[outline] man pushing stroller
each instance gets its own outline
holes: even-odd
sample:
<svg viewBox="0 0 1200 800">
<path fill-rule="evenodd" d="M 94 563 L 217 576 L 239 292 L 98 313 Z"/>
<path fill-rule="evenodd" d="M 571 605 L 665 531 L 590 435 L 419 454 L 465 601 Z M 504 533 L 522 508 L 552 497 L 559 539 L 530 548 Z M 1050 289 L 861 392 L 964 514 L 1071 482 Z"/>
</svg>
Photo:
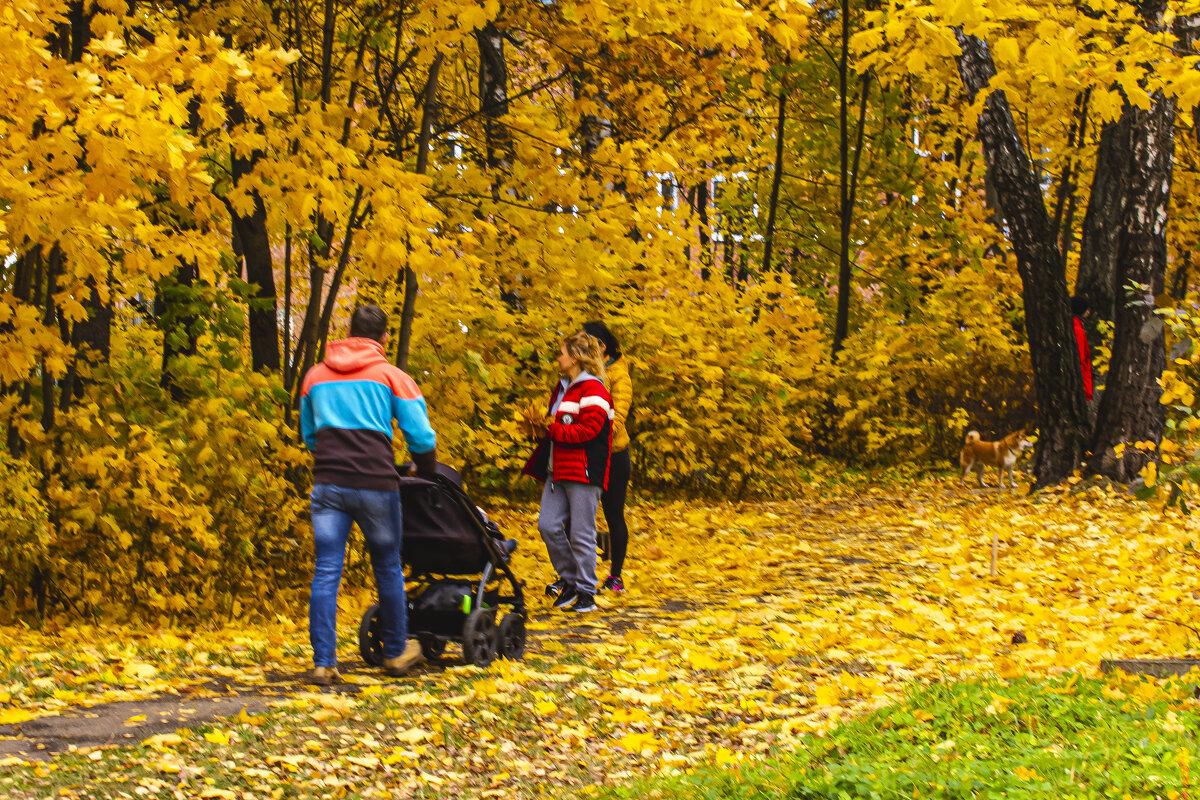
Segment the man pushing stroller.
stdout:
<svg viewBox="0 0 1200 800">
<path fill-rule="evenodd" d="M 376 305 L 361 305 L 353 311 L 348 338 L 328 344 L 326 360 L 306 373 L 301 395 L 301 428 L 306 447 L 315 454 L 311 507 L 315 554 L 315 567 L 311 590 L 309 625 L 314 664 L 311 681 L 319 686 L 337 683 L 336 626 L 337 600 L 349 531 L 356 522 L 364 536 L 373 567 L 379 598 L 378 636 L 383 648 L 383 671 L 390 676 L 401 676 L 424 659 L 418 641 L 408 641 L 407 606 L 401 560 L 402 519 L 399 486 L 392 443 L 394 419 L 402 433 L 419 475 L 432 477 L 437 473 L 436 436 L 429 421 L 425 402 L 413 378 L 388 362 L 384 349 L 387 336 L 387 315 Z"/>
</svg>

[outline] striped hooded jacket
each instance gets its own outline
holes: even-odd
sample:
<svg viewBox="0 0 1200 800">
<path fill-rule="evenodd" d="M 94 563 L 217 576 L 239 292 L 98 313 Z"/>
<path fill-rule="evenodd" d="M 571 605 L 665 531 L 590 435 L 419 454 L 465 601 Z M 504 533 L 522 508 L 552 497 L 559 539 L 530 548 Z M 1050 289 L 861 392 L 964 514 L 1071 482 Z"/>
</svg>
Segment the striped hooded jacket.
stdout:
<svg viewBox="0 0 1200 800">
<path fill-rule="evenodd" d="M 542 481 L 549 477 L 555 481 L 577 481 L 607 489 L 609 470 L 613 412 L 612 399 L 601 380 L 585 372 L 568 384 L 565 380 L 557 384 L 551 395 L 549 409 L 554 415 L 554 420 L 549 426 L 548 431 L 525 466 L 524 473 Z"/>
<path fill-rule="evenodd" d="M 395 492 L 399 486 L 392 443 L 394 419 L 401 430 L 414 461 L 421 463 L 423 459 L 435 463 L 436 436 L 430 425 L 425 402 L 413 378 L 388 362 L 381 343 L 369 338 L 353 337 L 329 343 L 325 361 L 311 369 L 303 382 L 300 405 L 302 434 L 306 445 L 314 454 L 314 484 L 330 484 L 348 488 Z"/>
</svg>

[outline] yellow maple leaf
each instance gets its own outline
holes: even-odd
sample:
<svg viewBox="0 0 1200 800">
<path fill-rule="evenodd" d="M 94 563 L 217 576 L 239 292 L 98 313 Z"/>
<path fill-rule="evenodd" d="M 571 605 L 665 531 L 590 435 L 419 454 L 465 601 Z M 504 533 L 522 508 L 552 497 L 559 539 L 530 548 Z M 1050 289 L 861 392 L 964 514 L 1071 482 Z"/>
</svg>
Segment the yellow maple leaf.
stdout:
<svg viewBox="0 0 1200 800">
<path fill-rule="evenodd" d="M 210 743 L 225 746 L 229 745 L 230 741 L 230 735 L 226 732 L 218 730 L 215 730 L 204 733 L 204 739 Z"/>
<path fill-rule="evenodd" d="M 649 752 L 654 752 L 659 749 L 659 745 L 653 734 L 631 732 L 618 739 L 617 745 L 628 752 L 638 754 Z"/>
<path fill-rule="evenodd" d="M 5 709 L 0 711 L 0 724 L 12 724 L 26 721 L 34 718 L 35 715 L 24 709 Z"/>
<path fill-rule="evenodd" d="M 841 693 L 839 686 L 832 684 L 824 684 L 817 687 L 814 692 L 814 703 L 819 706 L 829 706 L 838 705 Z"/>
</svg>

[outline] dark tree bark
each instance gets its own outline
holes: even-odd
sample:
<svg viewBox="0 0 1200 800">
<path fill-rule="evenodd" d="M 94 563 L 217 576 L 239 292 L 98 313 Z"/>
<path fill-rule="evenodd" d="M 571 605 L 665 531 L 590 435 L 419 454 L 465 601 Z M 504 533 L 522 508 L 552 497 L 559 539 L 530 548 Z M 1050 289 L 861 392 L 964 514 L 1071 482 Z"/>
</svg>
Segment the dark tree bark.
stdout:
<svg viewBox="0 0 1200 800">
<path fill-rule="evenodd" d="M 81 398 L 85 387 L 85 380 L 79 375 L 78 364 L 79 357 L 86 355 L 95 363 L 107 363 L 111 353 L 111 334 L 113 315 L 111 303 L 106 303 L 102 300 L 95 278 L 87 279 L 88 299 L 86 306 L 88 317 L 75 324 L 71 334 L 71 341 L 78 354 L 70 365 L 61 387 L 60 408 L 64 411 L 68 410 L 74 401 Z"/>
<path fill-rule="evenodd" d="M 1087 417 L 1082 388 L 1082 379 L 1075 349 L 1065 274 L 1056 240 L 1056 232 L 1045 206 L 1041 189 L 1003 91 L 989 93 L 979 120 L 979 138 L 1022 279 L 1026 326 L 1037 397 L 1039 435 L 1034 468 L 1035 489 L 1061 482 L 1072 475 L 1086 444 Z M 955 29 L 962 53 L 958 60 L 959 73 L 970 100 L 986 88 L 996 73 L 989 49 L 984 41 Z"/>
<path fill-rule="evenodd" d="M 772 253 L 776 228 L 776 219 L 779 195 L 782 182 L 785 146 L 784 137 L 785 133 L 787 88 L 782 82 L 778 92 L 778 114 L 775 134 L 776 138 L 772 180 L 769 198 L 768 211 L 764 235 L 764 245 L 762 267 L 764 273 L 769 272 L 771 268 Z"/>
<path fill-rule="evenodd" d="M 1181 259 L 1182 263 L 1175 270 L 1169 289 L 1170 297 L 1176 302 L 1181 302 L 1185 300 L 1189 282 L 1192 254 L 1192 250 L 1185 250 L 1182 254 Z"/>
<path fill-rule="evenodd" d="M 852 164 L 847 163 L 850 147 L 846 96 L 842 96 L 840 147 L 841 154 L 839 256 L 839 288 L 834 340 L 832 352 L 835 359 L 848 335 L 849 313 L 849 302 L 852 288 L 851 239 L 861 156 L 865 129 L 865 120 L 870 82 L 870 75 L 864 74 L 861 78 L 857 135 Z M 843 74 L 843 93 L 845 90 L 845 83 Z"/>
<path fill-rule="evenodd" d="M 270 240 L 267 229 L 267 213 L 261 194 L 251 189 L 253 204 L 249 215 L 241 214 L 230 204 L 230 209 L 236 249 L 244 261 L 246 280 L 255 287 L 248 308 L 248 328 L 252 367 L 256 371 L 278 372 L 280 367 L 280 354 L 277 306 L 278 302 Z M 257 162 L 266 155 L 259 150 L 241 156 L 235 151 L 232 155 L 232 183 L 236 188 L 253 173 Z M 230 102 L 230 120 L 235 125 L 244 125 L 246 121 L 244 110 L 238 102 Z"/>
<path fill-rule="evenodd" d="M 1089 337 L 1093 346 L 1098 343 L 1094 337 L 1095 321 L 1114 322 L 1116 313 L 1117 299 L 1116 274 L 1124 188 L 1128 179 L 1129 160 L 1132 132 L 1129 128 L 1133 121 L 1122 114 L 1121 119 L 1102 128 L 1096 158 L 1093 180 L 1083 224 L 1079 267 L 1074 292 L 1088 301 L 1092 315 Z"/>
<path fill-rule="evenodd" d="M 322 355 L 323 344 L 327 333 L 322 327 L 323 305 L 325 298 L 324 285 L 332 252 L 335 231 L 334 220 L 327 218 L 319 207 L 313 218 L 313 229 L 309 236 L 307 252 L 309 268 L 309 297 L 291 362 L 285 369 L 286 384 L 292 395 L 293 407 L 299 406 L 299 386 L 304 376 Z M 320 59 L 311 59 L 318 64 L 317 73 L 320 77 L 320 96 L 322 104 L 326 106 L 332 102 L 332 88 L 335 66 L 333 59 L 334 40 L 337 32 L 337 5 L 335 0 L 324 0 L 321 22 Z M 305 17 L 299 12 L 290 18 L 290 45 L 303 52 L 305 48 Z M 304 91 L 303 82 L 305 58 L 296 62 L 294 73 L 296 83 L 294 91 L 297 105 Z M 360 47 L 356 72 L 361 66 L 364 48 Z M 349 129 L 343 128 L 343 144 L 349 135 Z"/>
<path fill-rule="evenodd" d="M 309 271 L 309 301 L 306 306 L 287 379 L 286 384 L 292 395 L 294 405 L 298 406 L 300 381 L 309 369 L 314 365 L 318 337 L 317 332 L 321 309 L 320 302 L 324 295 L 324 279 L 327 271 L 317 259 L 313 258 L 310 244 Z"/>
<path fill-rule="evenodd" d="M 841 34 L 841 44 L 838 65 L 839 95 L 839 143 L 840 173 L 839 190 L 840 196 L 839 211 L 840 233 L 838 293 L 832 353 L 835 360 L 848 334 L 848 322 L 851 275 L 848 250 L 848 165 L 849 145 L 848 112 L 849 37 L 850 27 L 850 0 L 841 0 L 840 10 Z"/>
<path fill-rule="evenodd" d="M 1116 305 L 1113 348 L 1106 389 L 1101 397 L 1087 470 L 1123 483 L 1132 482 L 1147 463 L 1156 459 L 1165 420 L 1159 380 L 1166 363 L 1163 323 L 1154 313 L 1155 299 L 1163 291 L 1167 262 L 1166 228 L 1171 185 L 1174 144 L 1175 101 L 1156 93 L 1149 111 L 1127 104 L 1116 127 L 1131 137 L 1124 141 L 1127 165 L 1116 253 L 1116 282 L 1121 296 Z M 1154 450 L 1144 450 L 1134 446 L 1137 442 L 1153 442 Z"/>
<path fill-rule="evenodd" d="M 1155 300 L 1163 291 L 1167 266 L 1166 231 L 1173 169 L 1175 100 L 1156 91 L 1149 109 L 1138 108 L 1126 101 L 1119 120 L 1107 128 L 1110 164 L 1105 165 L 1107 173 L 1119 170 L 1124 179 L 1116 189 L 1117 234 L 1113 254 L 1115 260 L 1110 290 L 1114 296 L 1114 339 L 1105 390 L 1100 402 L 1087 470 L 1123 482 L 1132 482 L 1148 462 L 1157 460 L 1165 419 L 1159 379 L 1167 361 L 1162 320 L 1154 314 Z M 1198 15 L 1185 15 L 1174 18 L 1178 54 L 1190 55 L 1200 26 Z M 1162 29 L 1166 0 L 1148 0 L 1137 5 L 1146 29 L 1156 32 Z M 1139 442 L 1153 443 L 1153 450 L 1136 447 Z M 1104 206 L 1112 213 L 1112 198 Z"/>
<path fill-rule="evenodd" d="M 580 121 L 579 133 L 581 154 L 588 157 L 597 151 L 605 138 L 612 136 L 612 125 L 610 121 L 595 115 L 587 114 Z M 587 68 L 581 62 L 577 62 L 576 71 L 573 82 L 576 98 L 580 97 L 584 93 L 586 81 L 589 75 Z M 602 93 L 597 99 L 604 105 L 606 101 Z"/>
<path fill-rule="evenodd" d="M 426 174 L 428 167 L 428 151 L 437 110 L 438 81 L 443 57 L 439 52 L 430 64 L 424 95 L 418 141 L 418 151 L 415 171 L 419 174 Z M 404 268 L 404 301 L 397 344 L 396 365 L 401 369 L 407 371 L 408 362 L 418 289 L 416 272 L 409 265 Z"/>
<path fill-rule="evenodd" d="M 320 96 L 323 104 L 328 105 L 332 99 L 332 88 L 334 72 L 333 53 L 337 24 L 337 3 L 333 0 L 325 0 L 323 17 L 320 66 L 321 81 Z"/>
<path fill-rule="evenodd" d="M 696 201 L 700 224 L 699 238 L 700 242 L 700 250 L 699 257 L 700 261 L 701 279 L 707 281 L 711 276 L 712 255 L 710 251 L 709 220 L 709 204 L 710 200 L 709 183 L 706 179 L 697 186 Z"/>
<path fill-rule="evenodd" d="M 80 375 L 78 361 L 84 354 L 84 348 L 90 357 L 105 363 L 110 356 L 113 313 L 111 306 L 101 299 L 101 294 L 94 278 L 87 281 L 88 295 L 83 304 L 87 314 L 86 318 L 72 326 L 62 325 L 63 339 L 75 348 L 76 354 L 60 384 L 59 406 L 65 412 L 82 394 L 86 382 Z M 60 50 L 62 57 L 72 63 L 80 62 L 92 38 L 91 23 L 98 10 L 93 3 L 86 3 L 81 0 L 73 0 L 69 5 L 66 21 L 60 26 Z M 92 169 L 82 154 L 78 160 L 79 169 L 85 171 Z M 56 255 L 60 264 L 65 255 L 59 250 Z"/>
<path fill-rule="evenodd" d="M 605 139 L 613 136 L 613 128 L 611 120 L 591 114 L 585 114 L 580 121 L 579 130 L 580 152 L 586 158 L 597 151 Z M 580 58 L 576 58 L 571 79 L 573 92 L 576 99 L 586 96 L 591 91 L 590 82 L 593 74 L 591 68 Z M 592 95 L 599 105 L 608 108 L 606 93 L 601 90 Z M 620 192 L 625 192 L 625 181 L 621 180 L 615 188 Z"/>
<path fill-rule="evenodd" d="M 356 194 L 349 212 L 338 262 L 332 276 L 329 289 L 319 323 L 319 329 L 321 333 L 321 348 L 322 358 L 332 316 L 337 300 L 343 278 L 350 261 L 354 234 L 363 222 L 366 212 L 359 213 L 365 191 L 361 185 L 356 188 Z"/>
<path fill-rule="evenodd" d="M 53 326 L 58 316 L 58 309 L 53 299 L 59 277 L 63 270 L 63 254 L 60 246 L 56 245 L 51 249 L 47 259 L 46 278 L 43 312 L 43 325 L 47 327 Z M 47 366 L 44 356 L 41 360 L 42 415 L 42 429 L 48 433 L 55 425 L 54 379 Z"/>
<path fill-rule="evenodd" d="M 29 245 L 27 240 L 24 253 L 12 263 L 13 274 L 10 281 L 6 285 L 20 304 L 33 304 L 35 288 L 45 268 L 41 245 Z M 32 388 L 29 380 L 18 380 L 11 384 L 0 384 L 0 394 L 6 397 L 19 395 L 19 406 L 23 409 L 28 408 L 32 399 Z M 9 414 L 6 435 L 6 442 L 9 454 L 15 457 L 23 454 L 25 447 L 16 424 L 17 414 Z M 0 327 L 0 330 L 10 331 L 13 323 L 9 322 Z"/>
<path fill-rule="evenodd" d="M 490 22 L 475 33 L 480 56 L 478 89 L 481 111 L 485 122 L 486 162 L 489 168 L 493 169 L 512 163 L 512 139 L 502 119 L 508 112 L 508 79 L 503 36 L 494 23 Z"/>
<path fill-rule="evenodd" d="M 1064 266 L 1074 240 L 1073 231 L 1077 200 L 1079 161 L 1078 153 L 1082 147 L 1086 131 L 1091 90 L 1089 89 L 1077 96 L 1075 111 L 1068 138 L 1068 156 L 1058 183 L 1055 201 L 1053 220 L 1054 227 L 1059 231 L 1059 246 Z"/>
</svg>

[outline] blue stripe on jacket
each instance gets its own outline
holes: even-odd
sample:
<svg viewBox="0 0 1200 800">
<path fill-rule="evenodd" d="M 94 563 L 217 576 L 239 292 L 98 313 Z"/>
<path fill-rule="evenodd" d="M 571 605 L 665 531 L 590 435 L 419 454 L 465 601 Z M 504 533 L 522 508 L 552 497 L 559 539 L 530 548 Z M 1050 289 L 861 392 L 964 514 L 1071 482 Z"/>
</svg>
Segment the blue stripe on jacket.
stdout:
<svg viewBox="0 0 1200 800">
<path fill-rule="evenodd" d="M 436 447 L 436 436 L 429 422 L 425 398 L 406 399 L 397 397 L 387 385 L 373 380 L 337 380 L 315 384 L 301 400 L 301 425 L 306 445 L 311 451 L 316 449 L 317 433 L 330 428 L 345 430 L 369 430 L 381 433 L 390 440 L 392 436 L 392 419 L 396 418 L 410 453 L 426 453 Z"/>
</svg>

